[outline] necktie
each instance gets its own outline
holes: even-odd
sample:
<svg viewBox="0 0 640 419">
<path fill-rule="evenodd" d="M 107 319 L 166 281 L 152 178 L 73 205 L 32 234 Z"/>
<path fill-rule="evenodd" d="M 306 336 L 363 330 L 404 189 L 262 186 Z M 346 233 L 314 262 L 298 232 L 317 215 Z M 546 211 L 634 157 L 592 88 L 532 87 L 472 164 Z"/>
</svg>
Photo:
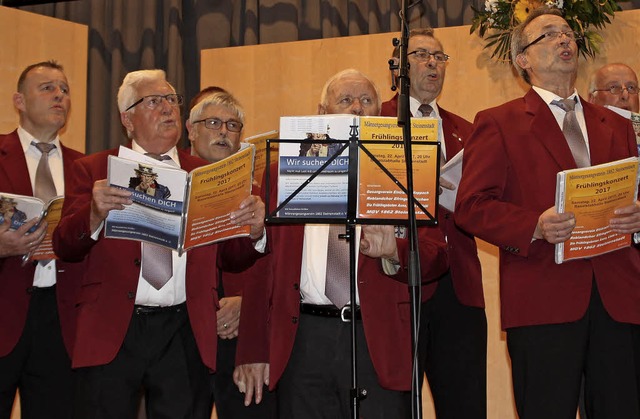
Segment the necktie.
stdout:
<svg viewBox="0 0 640 419">
<path fill-rule="evenodd" d="M 422 117 L 430 117 L 431 114 L 433 110 L 432 106 L 428 104 L 421 104 L 418 109 L 419 112 L 421 112 Z"/>
<path fill-rule="evenodd" d="M 326 281 L 325 286 L 325 294 L 336 307 L 341 308 L 345 306 L 350 299 L 349 268 L 349 246 L 347 242 L 338 238 L 338 234 L 343 234 L 345 229 L 344 225 L 330 225 L 327 253 Z"/>
<path fill-rule="evenodd" d="M 42 153 L 36 171 L 34 196 L 42 200 L 46 203 L 57 195 L 55 186 L 50 169 L 48 159 L 50 151 L 57 147 L 53 143 L 34 142 L 30 143 L 33 145 Z"/>
<path fill-rule="evenodd" d="M 432 106 L 428 104 L 421 104 L 418 109 L 419 113 L 420 111 L 423 117 L 430 117 L 433 110 Z M 445 157 L 442 146 L 441 148 L 440 146 L 440 167 L 442 167 L 445 163 Z"/>
<path fill-rule="evenodd" d="M 588 150 L 575 113 L 576 99 L 563 99 L 551 101 L 552 105 L 558 106 L 566 112 L 563 120 L 562 131 L 571 150 L 573 157 L 578 168 L 587 167 L 591 166 Z"/>
<path fill-rule="evenodd" d="M 173 275 L 172 258 L 172 250 L 165 247 L 150 243 L 142 242 L 142 277 L 157 290 L 161 289 Z M 149 153 L 145 154 L 159 160 L 172 160 L 168 155 L 159 155 Z"/>
</svg>

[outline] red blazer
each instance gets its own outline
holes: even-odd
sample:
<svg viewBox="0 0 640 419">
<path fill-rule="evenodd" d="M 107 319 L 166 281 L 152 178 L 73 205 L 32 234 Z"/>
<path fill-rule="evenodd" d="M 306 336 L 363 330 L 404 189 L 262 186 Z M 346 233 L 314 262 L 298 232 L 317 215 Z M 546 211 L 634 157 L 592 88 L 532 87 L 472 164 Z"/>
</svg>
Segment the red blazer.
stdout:
<svg viewBox="0 0 640 419">
<path fill-rule="evenodd" d="M 440 229 L 447 238 L 447 249 L 453 286 L 459 302 L 468 306 L 484 308 L 484 302 L 481 267 L 477 252 L 477 247 L 474 237 L 461 229 L 455 224 L 455 214 L 440 206 L 438 210 L 438 220 Z M 438 106 L 440 116 L 442 120 L 444 140 L 446 145 L 447 160 L 451 158 L 460 151 L 473 130 L 473 125 L 464 119 Z M 397 116 L 397 105 L 398 95 L 395 95 L 392 99 L 382 104 L 381 115 L 386 116 Z"/>
<path fill-rule="evenodd" d="M 531 240 L 540 214 L 555 204 L 556 175 L 558 171 L 577 167 L 560 128 L 549 108 L 532 88 L 524 97 L 478 113 L 473 134 L 466 144 L 462 178 L 456 205 L 457 222 L 466 230 L 500 248 L 501 304 L 502 328 L 528 325 L 561 323 L 575 321 L 582 317 L 587 309 L 594 276 L 605 308 L 616 321 L 640 324 L 640 255 L 636 249 L 628 248 L 590 259 L 570 261 L 559 265 L 554 263 L 554 246 L 543 240 Z M 629 121 L 610 111 L 581 99 L 587 128 L 591 162 L 595 165 L 637 155 L 635 136 Z"/>
<path fill-rule="evenodd" d="M 93 154 L 77 161 L 73 168 L 73 176 L 69 184 L 69 193 L 63 208 L 63 217 L 54 234 L 54 248 L 61 258 L 74 261 L 86 259 L 87 268 L 82 279 L 78 303 L 77 339 L 72 358 L 72 364 L 74 368 L 106 364 L 113 360 L 121 346 L 132 316 L 140 271 L 141 251 L 139 242 L 135 241 L 104 238 L 102 232 L 98 241 L 91 240 L 89 227 L 90 202 L 94 182 L 106 178 L 108 155 L 117 155 L 117 149 Z M 218 302 L 216 290 L 217 278 L 216 258 L 218 248 L 221 254 L 222 269 L 243 269 L 242 256 L 255 253 L 249 240 L 228 240 L 223 246 L 209 245 L 190 250 L 187 257 L 186 282 L 187 308 L 192 329 L 203 361 L 211 370 L 215 370 L 217 341 L 216 328 L 216 313 Z M 179 156 L 182 168 L 188 171 L 206 163 L 179 150 Z"/>
<path fill-rule="evenodd" d="M 264 291 L 262 300 L 251 304 L 243 300 L 243 316 L 252 316 L 248 319 L 243 318 L 241 322 L 257 322 L 262 325 L 260 329 L 268 331 L 268 343 L 259 341 L 260 337 L 266 337 L 266 332 L 258 333 L 257 337 L 240 334 L 238 343 L 239 363 L 243 355 L 248 356 L 246 345 L 256 349 L 252 352 L 268 357 L 270 365 L 270 388 L 274 389 L 289 360 L 297 329 L 300 312 L 300 279 L 304 225 L 280 225 L 267 227 L 269 254 L 263 261 L 269 281 L 260 285 Z M 358 284 L 363 324 L 369 352 L 380 383 L 383 387 L 396 390 L 409 390 L 411 385 L 411 346 L 409 298 L 406 282 L 406 265 L 408 258 L 408 240 L 398 239 L 399 256 L 402 263 L 400 272 L 392 278 L 384 274 L 379 260 L 359 254 Z M 419 228 L 421 273 L 423 282 L 434 280 L 448 269 L 444 239 L 437 229 Z M 277 192 L 275 188 L 276 176 L 271 176 L 272 183 L 270 204 L 274 209 Z M 423 285 L 423 293 L 428 297 L 434 292 L 435 284 Z M 268 362 L 254 358 L 251 362 Z"/>
<path fill-rule="evenodd" d="M 22 267 L 20 256 L 0 258 L 0 305 L 4 314 L 0 317 L 0 358 L 11 352 L 21 336 L 25 323 L 30 300 L 30 291 L 32 287 L 35 268 L 34 264 L 30 263 Z M 17 130 L 7 135 L 0 135 L 0 192 L 34 196 L 24 153 L 17 132 Z M 71 354 L 75 332 L 75 302 L 82 265 L 75 263 L 66 263 L 60 261 L 56 262 L 57 278 L 56 294 L 62 334 L 66 349 Z M 72 163 L 84 155 L 61 144 L 66 194 L 70 180 Z"/>
</svg>

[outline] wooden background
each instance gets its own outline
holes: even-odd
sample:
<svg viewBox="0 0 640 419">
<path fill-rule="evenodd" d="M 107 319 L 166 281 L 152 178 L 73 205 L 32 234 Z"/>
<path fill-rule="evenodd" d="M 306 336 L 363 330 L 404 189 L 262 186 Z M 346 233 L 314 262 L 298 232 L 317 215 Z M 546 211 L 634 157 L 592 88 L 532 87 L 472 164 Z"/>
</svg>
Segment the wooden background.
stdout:
<svg viewBox="0 0 640 419">
<path fill-rule="evenodd" d="M 0 51 L 0 121 L 0 133 L 9 133 L 18 126 L 18 113 L 13 106 L 12 97 L 17 89 L 17 80 L 23 69 L 32 63 L 53 59 L 63 65 L 70 87 L 72 105 L 67 125 L 61 134 L 61 138 L 64 144 L 84 153 L 85 148 L 87 79 L 88 27 L 82 25 L 14 9 L 0 6 L 0 37 L 2 44 Z"/>
</svg>

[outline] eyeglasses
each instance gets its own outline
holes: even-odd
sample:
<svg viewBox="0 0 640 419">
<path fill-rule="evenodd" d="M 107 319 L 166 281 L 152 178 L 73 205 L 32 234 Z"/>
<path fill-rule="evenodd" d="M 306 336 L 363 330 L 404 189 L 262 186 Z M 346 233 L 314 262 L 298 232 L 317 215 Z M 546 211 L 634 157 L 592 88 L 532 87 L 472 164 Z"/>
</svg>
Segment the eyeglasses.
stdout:
<svg viewBox="0 0 640 419">
<path fill-rule="evenodd" d="M 243 127 L 243 123 L 238 121 L 234 120 L 223 121 L 217 118 L 207 118 L 201 120 L 193 121 L 192 124 L 204 122 L 204 126 L 209 129 L 216 130 L 220 130 L 225 123 L 227 131 L 234 132 L 240 132 Z"/>
<path fill-rule="evenodd" d="M 432 55 L 437 63 L 443 63 L 447 61 L 450 57 L 446 54 L 441 51 L 437 51 L 432 53 L 424 49 L 419 49 L 408 53 L 407 55 L 415 55 L 416 59 L 420 62 L 428 62 Z"/>
<path fill-rule="evenodd" d="M 183 101 L 183 96 L 179 94 L 169 94 L 165 95 L 151 95 L 145 96 L 141 98 L 135 102 L 125 110 L 125 112 L 133 108 L 142 102 L 147 108 L 152 110 L 158 107 L 161 103 L 163 99 L 167 101 L 170 105 L 176 107 L 182 105 Z"/>
<path fill-rule="evenodd" d="M 637 86 L 632 85 L 628 86 L 619 86 L 615 85 L 617 86 L 612 86 L 608 88 L 602 89 L 595 89 L 594 92 L 601 91 L 607 91 L 613 95 L 617 96 L 622 94 L 623 90 L 626 90 L 629 95 L 638 95 L 639 93 L 639 87 Z"/>
<path fill-rule="evenodd" d="M 575 41 L 582 38 L 579 34 L 573 31 L 552 31 L 544 33 L 532 41 L 523 48 L 521 52 L 523 53 L 526 49 L 535 44 L 545 39 L 554 40 L 564 35 L 567 39 Z"/>
</svg>

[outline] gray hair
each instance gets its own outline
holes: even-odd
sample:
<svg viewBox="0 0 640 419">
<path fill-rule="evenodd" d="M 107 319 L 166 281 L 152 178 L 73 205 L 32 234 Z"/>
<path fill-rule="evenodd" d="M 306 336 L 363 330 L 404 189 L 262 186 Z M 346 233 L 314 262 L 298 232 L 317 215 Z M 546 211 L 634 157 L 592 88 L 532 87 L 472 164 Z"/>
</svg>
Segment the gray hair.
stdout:
<svg viewBox="0 0 640 419">
<path fill-rule="evenodd" d="M 137 100 L 139 99 L 137 90 L 141 83 L 160 80 L 166 82 L 166 75 L 164 71 L 159 69 L 153 69 L 151 70 L 141 70 L 128 73 L 124 78 L 122 83 L 118 91 L 117 98 L 118 108 L 120 112 L 123 112 Z M 167 83 L 175 93 L 175 89 L 167 81 Z M 131 111 L 132 113 L 135 109 L 134 107 Z"/>
<path fill-rule="evenodd" d="M 211 93 L 200 99 L 191 109 L 189 117 L 189 121 L 193 123 L 194 120 L 199 120 L 204 110 L 208 106 L 213 106 L 215 105 L 222 106 L 233 112 L 239 121 L 244 124 L 244 117 L 245 115 L 243 107 L 235 97 L 226 91 Z"/>
</svg>

